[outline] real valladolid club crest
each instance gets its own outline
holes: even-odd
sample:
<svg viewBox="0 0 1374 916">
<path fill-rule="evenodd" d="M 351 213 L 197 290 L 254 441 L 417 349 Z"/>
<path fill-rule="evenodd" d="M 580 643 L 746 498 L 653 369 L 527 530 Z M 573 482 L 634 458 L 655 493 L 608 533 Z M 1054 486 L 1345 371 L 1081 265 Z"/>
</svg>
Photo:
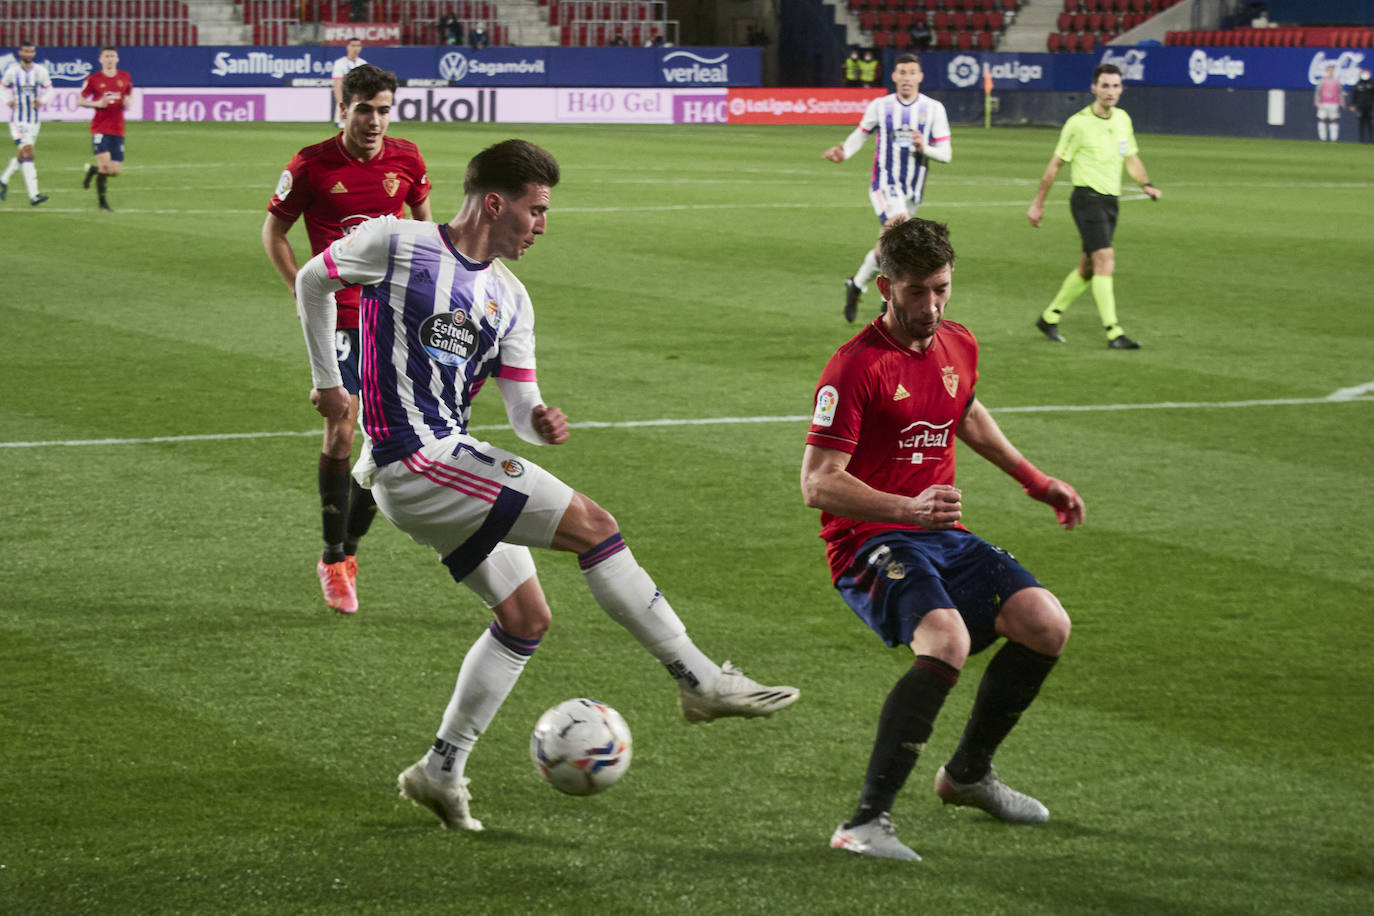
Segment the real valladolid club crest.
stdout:
<svg viewBox="0 0 1374 916">
<path fill-rule="evenodd" d="M 389 197 L 394 197 L 400 186 L 400 182 L 397 173 L 393 172 L 386 173 L 382 184 Z"/>
<path fill-rule="evenodd" d="M 942 367 L 942 379 L 946 390 L 951 398 L 956 396 L 958 387 L 959 377 L 953 366 Z"/>
</svg>

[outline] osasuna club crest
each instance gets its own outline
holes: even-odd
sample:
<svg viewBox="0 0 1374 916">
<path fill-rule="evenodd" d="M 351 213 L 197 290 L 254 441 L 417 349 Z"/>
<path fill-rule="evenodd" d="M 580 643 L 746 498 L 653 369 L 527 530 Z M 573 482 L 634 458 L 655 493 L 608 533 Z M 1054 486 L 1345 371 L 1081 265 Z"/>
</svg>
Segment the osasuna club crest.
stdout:
<svg viewBox="0 0 1374 916">
<path fill-rule="evenodd" d="M 392 172 L 387 172 L 382 182 L 383 187 L 389 197 L 394 197 L 400 186 L 400 181 L 398 177 L 398 173 Z"/>
<path fill-rule="evenodd" d="M 959 380 L 959 376 L 952 365 L 941 368 L 943 385 L 951 398 L 956 397 Z"/>
</svg>

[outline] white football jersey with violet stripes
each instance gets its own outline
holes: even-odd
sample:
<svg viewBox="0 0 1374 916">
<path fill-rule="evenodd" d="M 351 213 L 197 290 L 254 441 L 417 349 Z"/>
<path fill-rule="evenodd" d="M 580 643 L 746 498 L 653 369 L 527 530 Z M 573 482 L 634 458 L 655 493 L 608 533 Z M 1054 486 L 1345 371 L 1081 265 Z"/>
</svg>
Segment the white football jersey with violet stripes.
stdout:
<svg viewBox="0 0 1374 916">
<path fill-rule="evenodd" d="M 927 154 L 914 152 L 913 134 L 921 133 L 925 147 L 946 146 L 950 143 L 951 131 L 943 104 L 925 95 L 919 95 L 910 103 L 904 103 L 895 93 L 873 100 L 866 110 L 858 128 L 868 135 L 876 132 L 876 146 L 871 185 L 873 191 L 897 189 L 903 198 L 921 199 L 927 171 Z"/>
<path fill-rule="evenodd" d="M 383 465 L 405 458 L 425 445 L 467 431 L 472 400 L 488 377 L 535 383 L 533 312 L 525 286 L 500 262 L 471 262 L 454 248 L 440 225 L 387 216 L 363 222 L 356 231 L 332 243 L 322 256 L 330 277 L 363 288 L 360 315 L 360 359 L 363 426 L 376 464 Z"/>
</svg>

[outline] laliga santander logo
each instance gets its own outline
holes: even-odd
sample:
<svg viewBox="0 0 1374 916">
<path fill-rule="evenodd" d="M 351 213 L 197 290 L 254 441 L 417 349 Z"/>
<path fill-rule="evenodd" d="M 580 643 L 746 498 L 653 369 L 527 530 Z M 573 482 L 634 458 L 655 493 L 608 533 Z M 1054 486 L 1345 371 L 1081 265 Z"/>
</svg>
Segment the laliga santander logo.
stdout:
<svg viewBox="0 0 1374 916">
<path fill-rule="evenodd" d="M 730 100 L 729 105 L 729 113 L 734 116 L 742 116 L 746 114 L 748 109 L 748 103 L 741 97 L 735 97 Z"/>
<path fill-rule="evenodd" d="M 459 52 L 448 52 L 441 58 L 438 67 L 440 76 L 445 79 L 453 81 L 461 81 L 467 74 L 469 65 L 466 56 Z"/>
<path fill-rule="evenodd" d="M 949 63 L 947 69 L 947 77 L 954 86 L 961 88 L 966 88 L 974 85 L 978 80 L 981 74 L 978 60 L 970 55 L 961 54 L 953 58 Z"/>
<path fill-rule="evenodd" d="M 1209 76 L 1224 76 L 1230 81 L 1244 74 L 1244 61 L 1226 56 L 1219 58 L 1210 58 L 1205 51 L 1198 49 L 1190 55 L 1188 64 L 1189 78 L 1196 84 L 1203 84 Z"/>
</svg>

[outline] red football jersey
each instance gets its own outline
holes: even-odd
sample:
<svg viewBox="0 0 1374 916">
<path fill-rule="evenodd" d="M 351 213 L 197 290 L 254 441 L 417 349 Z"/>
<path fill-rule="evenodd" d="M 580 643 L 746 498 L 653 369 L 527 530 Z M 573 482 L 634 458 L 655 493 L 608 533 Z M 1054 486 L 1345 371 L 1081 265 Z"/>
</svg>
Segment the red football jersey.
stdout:
<svg viewBox="0 0 1374 916">
<path fill-rule="evenodd" d="M 367 219 L 388 215 L 405 217 L 403 206 L 417 206 L 428 198 L 431 188 L 423 159 L 414 143 L 406 140 L 384 136 L 382 151 L 370 160 L 360 160 L 347 153 L 340 135 L 298 151 L 283 172 L 267 210 L 289 224 L 304 214 L 312 255 L 319 253 Z M 357 328 L 361 289 L 351 286 L 336 293 L 338 328 Z"/>
<path fill-rule="evenodd" d="M 101 109 L 94 109 L 90 126 L 92 135 L 105 134 L 123 137 L 125 133 L 125 113 L 123 102 L 131 95 L 133 86 L 130 75 L 125 71 L 117 70 L 113 77 L 105 75 L 103 71 L 98 71 L 87 77 L 82 86 L 80 96 L 95 102 L 104 97 L 112 103 Z"/>
<path fill-rule="evenodd" d="M 931 347 L 920 353 L 903 346 L 890 336 L 878 318 L 838 350 L 826 365 L 818 384 L 808 444 L 851 454 L 847 471 L 876 490 L 914 497 L 933 484 L 955 485 L 955 432 L 972 399 L 977 379 L 978 344 L 970 331 L 961 324 L 946 320 L 937 331 Z M 827 553 L 833 580 L 838 580 L 864 542 L 880 532 L 897 529 L 920 530 L 918 526 L 854 521 L 823 512 L 820 536 L 827 541 Z"/>
</svg>

